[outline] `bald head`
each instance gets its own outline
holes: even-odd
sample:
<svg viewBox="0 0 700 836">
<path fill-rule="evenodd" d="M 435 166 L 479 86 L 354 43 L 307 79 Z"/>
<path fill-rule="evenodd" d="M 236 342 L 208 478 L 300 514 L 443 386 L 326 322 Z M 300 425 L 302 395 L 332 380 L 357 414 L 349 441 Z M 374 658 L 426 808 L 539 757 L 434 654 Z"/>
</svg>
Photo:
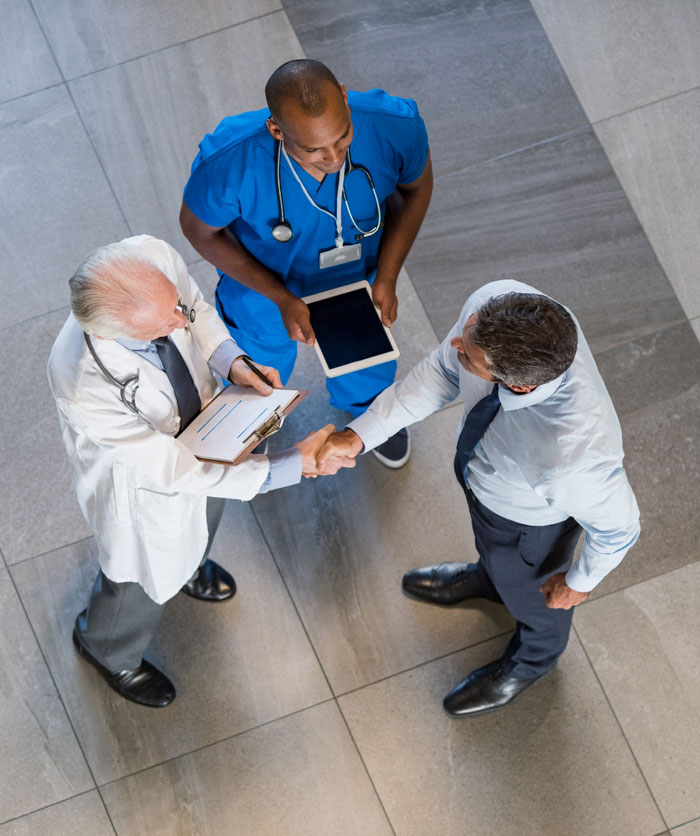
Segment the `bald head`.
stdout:
<svg viewBox="0 0 700 836">
<path fill-rule="evenodd" d="M 314 117 L 322 115 L 328 106 L 329 100 L 335 93 L 342 95 L 341 86 L 331 71 L 323 63 L 309 59 L 300 59 L 287 62 L 276 69 L 266 84 L 265 91 L 266 100 L 273 119 L 279 124 L 284 122 L 285 103 L 292 103 L 306 115 Z"/>
<path fill-rule="evenodd" d="M 159 330 L 161 318 L 164 327 L 166 315 L 170 315 L 178 299 L 175 286 L 155 265 L 146 258 L 139 247 L 127 241 L 107 245 L 96 250 L 80 265 L 69 281 L 73 314 L 86 333 L 109 339 L 132 337 L 150 339 L 154 337 L 141 337 L 146 331 Z"/>
</svg>

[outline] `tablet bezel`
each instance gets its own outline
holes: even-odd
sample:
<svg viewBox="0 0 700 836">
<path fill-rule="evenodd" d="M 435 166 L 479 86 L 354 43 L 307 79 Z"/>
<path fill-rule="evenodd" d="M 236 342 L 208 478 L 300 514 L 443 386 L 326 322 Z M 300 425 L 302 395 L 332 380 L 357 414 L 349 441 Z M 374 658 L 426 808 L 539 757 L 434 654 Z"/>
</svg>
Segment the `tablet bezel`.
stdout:
<svg viewBox="0 0 700 836">
<path fill-rule="evenodd" d="M 333 368 L 329 368 L 318 341 L 315 341 L 314 346 L 326 376 L 330 378 L 339 376 L 394 360 L 400 356 L 400 352 L 397 346 L 390 329 L 382 322 L 380 312 L 373 302 L 371 292 L 371 286 L 367 280 L 363 280 L 303 297 L 302 301 L 308 304 L 328 298 L 340 295 L 360 289 L 365 289 L 368 294 L 378 318 L 380 326 L 383 328 L 389 342 L 392 347 L 391 351 Z"/>
</svg>

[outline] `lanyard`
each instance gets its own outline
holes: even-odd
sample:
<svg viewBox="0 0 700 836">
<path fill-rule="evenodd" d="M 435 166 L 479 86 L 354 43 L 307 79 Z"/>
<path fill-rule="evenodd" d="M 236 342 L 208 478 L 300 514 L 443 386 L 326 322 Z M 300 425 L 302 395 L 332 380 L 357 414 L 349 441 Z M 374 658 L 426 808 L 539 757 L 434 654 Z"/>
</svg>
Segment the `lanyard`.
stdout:
<svg viewBox="0 0 700 836">
<path fill-rule="evenodd" d="M 291 171 L 301 188 L 307 199 L 317 210 L 322 212 L 334 219 L 336 227 L 336 234 L 335 243 L 337 248 L 343 247 L 342 229 L 341 212 L 345 173 L 345 161 L 338 174 L 338 181 L 336 195 L 336 212 L 335 216 L 325 208 L 317 204 L 310 195 L 296 171 L 291 162 L 283 142 L 282 143 L 282 152 Z"/>
</svg>

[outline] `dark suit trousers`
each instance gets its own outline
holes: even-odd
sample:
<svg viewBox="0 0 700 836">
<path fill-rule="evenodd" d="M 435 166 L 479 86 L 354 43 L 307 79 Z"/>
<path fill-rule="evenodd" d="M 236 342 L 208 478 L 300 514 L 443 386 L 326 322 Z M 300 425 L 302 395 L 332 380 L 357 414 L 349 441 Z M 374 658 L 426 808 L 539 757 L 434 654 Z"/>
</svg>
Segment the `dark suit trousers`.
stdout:
<svg viewBox="0 0 700 836">
<path fill-rule="evenodd" d="M 138 583 L 127 582 L 119 583 L 112 581 L 99 571 L 92 590 L 86 613 L 79 617 L 76 628 L 81 642 L 86 648 L 104 667 L 113 672 L 134 669 L 141 664 L 144 652 L 154 635 L 162 614 L 164 605 L 154 602 Z M 208 497 L 207 506 L 208 542 L 200 566 L 207 558 L 225 507 L 225 499 Z"/>
<path fill-rule="evenodd" d="M 531 526 L 518 523 L 495 514 L 478 501 L 468 486 L 465 491 L 469 507 L 479 561 L 472 565 L 469 580 L 484 598 L 504 604 L 517 621 L 517 629 L 504 654 L 508 672 L 519 679 L 541 676 L 553 667 L 567 645 L 574 610 L 551 609 L 546 606 L 544 596 L 538 589 L 547 578 L 570 567 L 581 528 L 573 518 L 547 526 Z"/>
</svg>

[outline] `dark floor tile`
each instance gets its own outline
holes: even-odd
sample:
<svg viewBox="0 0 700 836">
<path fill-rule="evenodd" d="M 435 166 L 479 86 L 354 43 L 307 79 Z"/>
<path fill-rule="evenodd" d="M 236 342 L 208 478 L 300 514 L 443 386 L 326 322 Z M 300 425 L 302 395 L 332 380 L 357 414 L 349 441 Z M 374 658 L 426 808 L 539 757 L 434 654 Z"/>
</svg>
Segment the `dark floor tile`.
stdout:
<svg viewBox="0 0 700 836">
<path fill-rule="evenodd" d="M 643 407 L 669 400 L 683 393 L 695 382 L 700 382 L 700 344 L 690 324 L 683 323 L 631 341 L 623 345 L 596 354 L 596 361 L 620 417 Z"/>
<path fill-rule="evenodd" d="M 587 120 L 528 0 L 354 0 L 287 2 L 284 6 L 308 56 L 326 62 L 348 89 L 384 88 L 393 94 L 416 99 L 428 126 L 434 165 L 439 173 L 456 171 L 475 162 L 499 155 L 586 124 Z"/>
<path fill-rule="evenodd" d="M 587 129 L 472 168 L 458 175 L 438 178 L 431 208 L 406 265 L 438 336 L 444 336 L 454 322 L 465 299 L 475 288 L 494 279 L 513 278 L 531 284 L 569 306 L 579 319 L 593 351 L 599 351 L 661 329 L 684 319 L 681 307 L 618 182 L 592 129 Z"/>
</svg>

